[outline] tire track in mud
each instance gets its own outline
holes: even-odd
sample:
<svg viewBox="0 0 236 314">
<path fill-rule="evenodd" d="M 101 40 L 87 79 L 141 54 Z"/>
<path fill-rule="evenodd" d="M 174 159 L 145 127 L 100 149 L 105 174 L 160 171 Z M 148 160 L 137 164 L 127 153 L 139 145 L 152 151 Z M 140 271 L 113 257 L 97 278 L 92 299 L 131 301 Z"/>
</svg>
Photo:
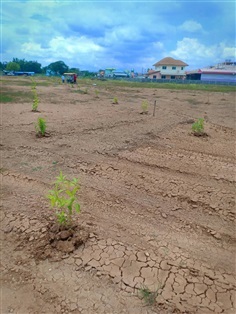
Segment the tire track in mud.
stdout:
<svg viewBox="0 0 236 314">
<path fill-rule="evenodd" d="M 235 166 L 235 161 L 230 158 L 225 158 L 213 156 L 208 154 L 185 151 L 185 150 L 160 149 L 160 147 L 158 150 L 153 147 L 148 147 L 146 148 L 139 148 L 134 151 L 125 151 L 118 154 L 119 158 L 151 167 L 155 167 L 171 171 L 176 172 L 202 177 L 208 177 L 230 183 L 236 183 L 236 178 L 234 174 Z"/>
<path fill-rule="evenodd" d="M 113 185 L 119 187 L 125 187 L 129 189 L 142 190 L 151 195 L 159 195 L 173 197 L 181 201 L 186 201 L 191 204 L 198 204 L 215 211 L 219 212 L 225 216 L 229 215 L 234 217 L 234 185 L 222 182 L 212 179 L 209 185 L 209 179 L 202 178 L 200 182 L 198 177 L 196 178 L 187 177 L 182 173 L 175 172 L 164 169 L 155 168 L 151 168 L 146 165 L 141 163 L 136 164 L 131 161 L 127 162 L 122 160 L 110 161 L 110 166 L 106 163 L 96 166 L 88 171 L 98 177 L 103 178 L 109 181 L 107 188 L 109 189 L 110 182 L 113 181 Z"/>
</svg>

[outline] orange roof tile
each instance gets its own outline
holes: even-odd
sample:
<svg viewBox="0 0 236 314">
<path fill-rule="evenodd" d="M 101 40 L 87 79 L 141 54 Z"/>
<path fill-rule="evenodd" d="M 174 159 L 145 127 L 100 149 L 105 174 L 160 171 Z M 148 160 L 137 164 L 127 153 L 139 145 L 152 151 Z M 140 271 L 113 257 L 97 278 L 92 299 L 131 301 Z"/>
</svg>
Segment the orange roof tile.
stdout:
<svg viewBox="0 0 236 314">
<path fill-rule="evenodd" d="M 167 65 L 174 66 L 187 66 L 189 65 L 184 62 L 183 61 L 174 59 L 170 57 L 165 57 L 167 58 L 164 58 L 153 65 L 154 66 L 164 65 L 169 66 Z"/>
</svg>

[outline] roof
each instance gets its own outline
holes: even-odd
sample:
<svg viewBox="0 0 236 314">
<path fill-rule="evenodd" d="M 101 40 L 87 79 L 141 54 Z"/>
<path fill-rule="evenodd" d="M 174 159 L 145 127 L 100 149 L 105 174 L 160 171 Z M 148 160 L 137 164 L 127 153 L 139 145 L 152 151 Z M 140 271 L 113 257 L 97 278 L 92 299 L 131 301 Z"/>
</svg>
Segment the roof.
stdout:
<svg viewBox="0 0 236 314">
<path fill-rule="evenodd" d="M 231 75 L 235 75 L 236 73 L 236 71 L 228 71 L 222 70 L 224 71 L 220 70 L 208 70 L 202 69 L 201 72 L 203 74 L 216 74 Z"/>
<path fill-rule="evenodd" d="M 154 70 L 150 70 L 145 74 L 147 75 L 151 75 L 156 73 L 160 73 L 160 71 Z"/>
<path fill-rule="evenodd" d="M 165 57 L 167 58 L 164 58 L 159 61 L 152 66 L 156 66 L 163 65 L 180 66 L 187 66 L 189 65 L 184 62 L 183 61 L 174 59 L 170 57 Z"/>
<path fill-rule="evenodd" d="M 206 69 L 201 69 L 197 70 L 187 71 L 186 74 L 214 74 L 231 75 L 236 75 L 236 71 L 231 70 L 231 71 L 224 70 Z"/>
</svg>

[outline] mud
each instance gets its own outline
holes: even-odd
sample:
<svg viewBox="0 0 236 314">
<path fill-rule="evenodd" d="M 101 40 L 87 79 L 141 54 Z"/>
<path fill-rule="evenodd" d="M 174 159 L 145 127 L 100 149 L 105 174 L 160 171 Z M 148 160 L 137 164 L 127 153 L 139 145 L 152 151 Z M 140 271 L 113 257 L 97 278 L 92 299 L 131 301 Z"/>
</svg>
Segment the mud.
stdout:
<svg viewBox="0 0 236 314">
<path fill-rule="evenodd" d="M 36 87 L 39 99 L 39 112 L 33 112 L 29 99 L 0 105 L 2 109 L 1 176 L 1 284 L 2 290 L 1 313 L 94 313 L 98 314 L 191 313 L 236 313 L 235 236 L 235 93 L 228 93 L 141 88 L 115 87 L 104 83 L 94 86 L 94 81 L 81 81 L 74 87 L 57 83 Z M 84 239 L 73 248 L 58 243 L 71 241 L 71 235 L 49 235 L 55 216 L 45 197 L 60 170 L 70 178 L 79 178 L 81 186 L 80 195 L 81 213 L 77 218 L 78 230 L 88 230 L 80 236 Z M 8 78 L 7 90 L 30 92 L 30 86 L 23 86 L 27 78 Z M 38 117 L 46 118 L 49 137 L 36 137 L 34 125 Z M 191 131 L 191 124 L 202 116 L 205 120 L 205 131 L 207 136 L 195 137 Z M 155 302 L 149 304 L 139 295 L 144 288 L 155 295 Z M 143 115 L 141 105 L 143 100 L 149 101 L 148 113 Z M 112 104 L 115 96 L 119 104 Z M 157 104 L 153 117 L 154 100 Z"/>
</svg>

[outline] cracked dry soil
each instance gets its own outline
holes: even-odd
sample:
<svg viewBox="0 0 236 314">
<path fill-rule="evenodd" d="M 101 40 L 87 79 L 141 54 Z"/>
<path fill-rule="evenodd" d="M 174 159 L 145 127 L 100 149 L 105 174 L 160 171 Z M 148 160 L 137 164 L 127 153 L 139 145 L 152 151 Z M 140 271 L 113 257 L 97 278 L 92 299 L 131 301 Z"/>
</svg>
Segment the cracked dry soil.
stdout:
<svg viewBox="0 0 236 314">
<path fill-rule="evenodd" d="M 31 102 L 20 101 L 2 104 L 1 187 L 1 313 L 16 313 L 29 314 L 44 313 L 107 314 L 196 313 L 200 314 L 217 313 L 234 314 L 236 309 L 235 289 L 235 93 L 210 92 L 208 101 L 208 93 L 200 91 L 184 91 L 161 89 L 112 87 L 105 82 L 95 87 L 92 81 L 79 82 L 79 87 L 56 84 L 45 86 L 37 86 L 40 113 L 31 113 Z M 46 242 L 48 229 L 54 219 L 45 197 L 60 169 L 68 178 L 79 177 L 81 185 L 80 197 L 81 213 L 78 217 L 78 225 L 84 230 L 89 230 L 89 238 L 73 252 L 60 252 Z M 38 115 L 47 118 L 49 137 L 37 139 L 33 127 Z M 207 137 L 196 137 L 191 135 L 191 121 L 200 117 L 205 117 Z M 29 79 L 9 77 L 6 85 L 2 85 L 3 89 L 28 92 L 31 88 L 22 84 Z M 140 297 L 140 289 L 144 287 L 157 294 L 155 302 L 149 305 Z M 143 98 L 151 103 L 148 115 L 139 115 Z M 152 105 L 157 100 L 156 115 L 152 116 Z M 111 104 L 114 97 L 118 97 L 119 105 Z M 76 91 L 88 88 L 88 95 Z M 99 96 L 95 95 L 95 89 L 99 91 Z"/>
</svg>

